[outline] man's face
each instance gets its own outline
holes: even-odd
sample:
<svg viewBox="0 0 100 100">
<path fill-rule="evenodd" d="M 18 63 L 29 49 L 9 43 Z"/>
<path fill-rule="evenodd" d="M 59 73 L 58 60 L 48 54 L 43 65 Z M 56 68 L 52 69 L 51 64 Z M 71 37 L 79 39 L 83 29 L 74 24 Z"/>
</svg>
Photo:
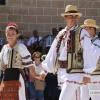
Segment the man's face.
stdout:
<svg viewBox="0 0 100 100">
<path fill-rule="evenodd" d="M 36 29 L 33 33 L 34 37 L 37 37 L 38 35 L 38 31 Z"/>
<path fill-rule="evenodd" d="M 52 34 L 55 35 L 57 34 L 57 29 L 55 28 L 52 29 Z"/>
<path fill-rule="evenodd" d="M 73 26 L 77 25 L 78 19 L 78 15 L 67 15 L 66 17 L 65 15 L 65 20 L 67 24 L 67 25 L 72 26 Z"/>
<path fill-rule="evenodd" d="M 86 29 L 90 36 L 90 37 L 94 37 L 95 36 L 95 32 L 93 27 L 92 27 L 87 26 L 83 28 Z"/>
</svg>

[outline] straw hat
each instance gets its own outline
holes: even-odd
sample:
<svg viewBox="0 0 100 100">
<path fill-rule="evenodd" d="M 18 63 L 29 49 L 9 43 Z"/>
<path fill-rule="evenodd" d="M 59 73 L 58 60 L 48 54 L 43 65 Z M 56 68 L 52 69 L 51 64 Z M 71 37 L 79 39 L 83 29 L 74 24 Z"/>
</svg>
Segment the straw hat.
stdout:
<svg viewBox="0 0 100 100">
<path fill-rule="evenodd" d="M 97 29 L 100 27 L 97 25 L 96 26 L 96 21 L 92 19 L 88 19 L 86 20 L 85 20 L 83 25 L 79 26 L 83 28 L 88 26 L 93 27 Z"/>
<path fill-rule="evenodd" d="M 67 5 L 65 9 L 65 13 L 61 13 L 61 16 L 64 17 L 66 15 L 78 15 L 80 18 L 82 15 L 82 13 L 80 13 L 77 11 L 77 7 L 72 5 Z"/>
</svg>

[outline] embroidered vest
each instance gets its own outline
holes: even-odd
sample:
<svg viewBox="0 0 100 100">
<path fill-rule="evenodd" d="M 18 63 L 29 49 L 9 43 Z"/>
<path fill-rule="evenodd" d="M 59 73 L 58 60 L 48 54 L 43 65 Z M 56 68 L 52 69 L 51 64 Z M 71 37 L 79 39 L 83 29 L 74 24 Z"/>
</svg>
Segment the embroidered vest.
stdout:
<svg viewBox="0 0 100 100">
<path fill-rule="evenodd" d="M 66 47 L 67 51 L 67 56 L 66 59 L 67 57 L 66 65 L 67 73 L 82 73 L 80 72 L 84 73 L 83 70 L 83 50 L 80 43 L 80 36 L 82 28 L 79 27 L 74 30 L 71 30 L 69 38 L 70 38 L 67 42 L 67 49 Z M 59 56 L 59 54 L 58 54 L 61 43 L 63 37 L 66 33 L 66 31 L 62 31 L 61 35 L 57 38 L 59 38 L 57 44 L 56 48 L 57 46 L 56 52 Z M 58 55 L 56 58 L 56 62 L 58 57 Z"/>
<path fill-rule="evenodd" d="M 9 49 L 8 45 L 7 44 L 5 45 L 4 46 L 1 52 L 0 66 L 1 71 L 5 65 L 3 59 L 3 55 L 6 48 L 8 48 L 8 52 L 7 56 L 8 62 L 7 68 L 12 68 L 10 67 L 14 68 L 18 68 L 23 69 L 24 67 L 22 64 L 22 58 L 19 52 L 18 51 L 18 47 L 19 43 L 16 43 L 16 44 L 13 49 Z"/>
<path fill-rule="evenodd" d="M 79 27 L 74 30 L 71 30 L 70 33 L 70 42 L 69 40 L 67 44 L 68 46 L 67 61 L 68 64 L 67 69 L 67 73 L 79 73 L 83 72 L 83 51 L 82 47 L 80 43 L 80 36 L 82 28 Z"/>
<path fill-rule="evenodd" d="M 66 31 L 60 31 L 58 34 L 57 38 L 56 36 L 57 41 L 56 50 L 56 58 L 54 68 L 54 73 L 57 73 L 58 69 L 59 69 L 58 64 L 59 51 L 61 44 L 63 36 L 66 34 Z"/>
</svg>

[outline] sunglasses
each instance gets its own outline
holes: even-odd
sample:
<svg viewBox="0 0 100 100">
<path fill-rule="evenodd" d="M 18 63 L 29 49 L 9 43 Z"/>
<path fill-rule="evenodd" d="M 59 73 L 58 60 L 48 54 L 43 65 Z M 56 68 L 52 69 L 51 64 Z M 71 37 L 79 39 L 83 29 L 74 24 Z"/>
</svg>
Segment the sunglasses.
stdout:
<svg viewBox="0 0 100 100">
<path fill-rule="evenodd" d="M 40 58 L 40 56 L 34 56 L 34 58 Z"/>
</svg>

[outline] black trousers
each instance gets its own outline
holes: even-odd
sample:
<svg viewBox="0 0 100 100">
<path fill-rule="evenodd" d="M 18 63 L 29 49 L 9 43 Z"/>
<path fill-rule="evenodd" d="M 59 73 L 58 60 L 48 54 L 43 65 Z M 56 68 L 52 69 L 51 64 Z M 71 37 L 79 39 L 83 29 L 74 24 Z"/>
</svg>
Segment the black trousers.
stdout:
<svg viewBox="0 0 100 100">
<path fill-rule="evenodd" d="M 56 88 L 58 83 L 57 80 L 57 75 L 55 75 L 52 73 L 48 73 L 45 79 L 46 85 L 44 92 L 44 100 L 49 100 L 48 94 L 50 90 L 51 87 L 51 100 L 55 100 L 56 98 Z"/>
</svg>

